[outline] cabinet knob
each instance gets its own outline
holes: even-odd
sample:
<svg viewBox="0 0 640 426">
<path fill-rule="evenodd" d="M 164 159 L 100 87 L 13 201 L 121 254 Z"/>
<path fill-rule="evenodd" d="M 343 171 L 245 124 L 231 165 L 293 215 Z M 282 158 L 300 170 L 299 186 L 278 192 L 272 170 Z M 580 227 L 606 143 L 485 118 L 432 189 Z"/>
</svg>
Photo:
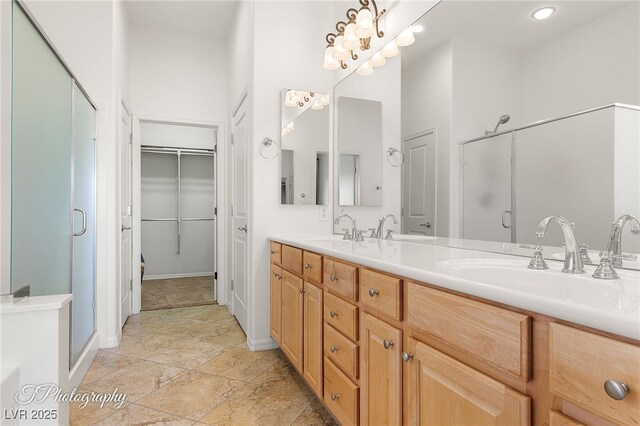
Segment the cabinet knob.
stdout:
<svg viewBox="0 0 640 426">
<path fill-rule="evenodd" d="M 368 290 L 368 293 L 370 297 L 374 297 L 379 294 L 379 291 L 375 289 L 372 288 Z"/>
<path fill-rule="evenodd" d="M 414 355 L 411 353 L 403 352 L 402 355 L 402 361 L 406 363 L 407 362 L 409 362 L 412 358 L 413 360 Z"/>
<path fill-rule="evenodd" d="M 308 291 L 303 288 L 302 288 L 298 291 L 301 293 L 306 293 L 304 292 Z"/>
<path fill-rule="evenodd" d="M 616 400 L 623 400 L 630 391 L 629 386 L 624 382 L 609 379 L 604 382 L 604 388 L 607 395 Z"/>
<path fill-rule="evenodd" d="M 332 345 L 330 346 L 330 350 L 333 354 L 334 353 L 339 350 L 338 349 L 336 346 Z"/>
<path fill-rule="evenodd" d="M 331 400 L 333 401 L 337 401 L 335 400 L 339 399 L 339 394 L 331 393 Z"/>
<path fill-rule="evenodd" d="M 330 314 L 331 318 L 336 318 L 338 315 L 338 313 L 334 311 L 331 311 Z"/>
<path fill-rule="evenodd" d="M 271 250 L 270 252 L 271 254 L 275 254 L 278 252 L 275 250 Z"/>
<path fill-rule="evenodd" d="M 282 276 L 276 273 L 273 274 L 276 279 L 281 280 L 282 278 Z"/>
<path fill-rule="evenodd" d="M 388 349 L 394 345 L 394 342 L 386 339 L 383 341 L 383 345 L 385 349 Z"/>
<path fill-rule="evenodd" d="M 338 278 L 335 274 L 331 274 L 330 277 L 330 281 L 332 281 L 333 282 L 338 280 Z"/>
<path fill-rule="evenodd" d="M 311 267 L 311 265 L 307 263 L 304 264 L 304 269 L 310 269 Z"/>
</svg>

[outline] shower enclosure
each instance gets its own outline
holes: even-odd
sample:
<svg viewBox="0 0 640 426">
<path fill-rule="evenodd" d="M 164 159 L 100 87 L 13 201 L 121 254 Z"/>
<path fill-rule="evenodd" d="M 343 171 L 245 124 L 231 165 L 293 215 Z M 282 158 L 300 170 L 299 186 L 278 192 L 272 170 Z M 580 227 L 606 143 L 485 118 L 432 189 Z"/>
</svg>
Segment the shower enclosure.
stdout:
<svg viewBox="0 0 640 426">
<path fill-rule="evenodd" d="M 95 175 L 96 109 L 78 83 L 18 3 L 13 2 L 12 66 L 11 169 L 11 285 L 12 292 L 28 284 L 32 296 L 72 293 L 70 343 L 70 365 L 74 364 L 95 332 Z"/>
<path fill-rule="evenodd" d="M 560 214 L 576 224 L 576 231 L 581 241 L 594 248 L 603 246 L 609 235 L 609 223 L 624 213 L 637 213 L 640 209 L 640 195 L 637 190 L 640 174 L 638 166 L 640 162 L 640 107 L 620 104 L 611 104 L 527 125 L 512 130 L 504 131 L 461 142 L 461 210 L 462 238 L 532 244 L 540 243 L 535 237 L 535 230 L 540 220 L 550 214 Z M 559 233 L 547 237 L 544 244 L 560 246 L 563 242 Z M 584 209 L 584 200 L 592 200 L 589 210 Z M 628 244 L 637 244 L 637 239 L 628 238 Z"/>
</svg>

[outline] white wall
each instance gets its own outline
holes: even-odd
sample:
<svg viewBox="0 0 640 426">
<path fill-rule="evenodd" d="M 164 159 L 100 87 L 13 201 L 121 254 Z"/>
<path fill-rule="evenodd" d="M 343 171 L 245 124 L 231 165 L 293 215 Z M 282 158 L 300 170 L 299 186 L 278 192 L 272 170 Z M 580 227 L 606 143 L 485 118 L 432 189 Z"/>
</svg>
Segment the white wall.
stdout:
<svg viewBox="0 0 640 426">
<path fill-rule="evenodd" d="M 637 31 L 640 26 L 640 3 L 633 2 L 628 6 L 618 9 L 596 20 L 586 24 L 544 45 L 525 53 L 523 57 L 523 122 L 532 122 L 615 102 L 640 105 L 640 79 L 637 74 L 640 67 L 640 38 Z M 625 58 L 624 63 L 620 63 L 619 58 Z"/>
</svg>

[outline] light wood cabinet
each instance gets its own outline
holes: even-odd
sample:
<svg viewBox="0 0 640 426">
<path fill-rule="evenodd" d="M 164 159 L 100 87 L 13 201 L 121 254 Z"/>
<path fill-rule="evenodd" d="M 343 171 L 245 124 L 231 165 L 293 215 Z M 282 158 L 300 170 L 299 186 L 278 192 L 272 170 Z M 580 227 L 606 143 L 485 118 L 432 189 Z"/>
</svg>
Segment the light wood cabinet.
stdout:
<svg viewBox="0 0 640 426">
<path fill-rule="evenodd" d="M 371 270 L 361 269 L 359 278 L 360 286 L 360 292 L 362 304 L 394 319 L 401 320 L 401 311 L 402 301 L 401 297 L 402 283 L 400 279 L 376 272 Z"/>
<path fill-rule="evenodd" d="M 405 351 L 412 356 L 405 364 L 405 406 L 406 424 L 412 425 L 425 424 L 445 426 L 450 425 L 496 425 L 513 426 L 530 424 L 530 398 L 452 358 L 420 342 L 410 339 Z"/>
<path fill-rule="evenodd" d="M 282 268 L 274 264 L 271 264 L 270 273 L 270 335 L 279 345 L 281 341 L 281 336 L 282 318 L 281 314 L 282 300 L 282 286 L 281 282 L 282 278 Z"/>
<path fill-rule="evenodd" d="M 351 265 L 330 259 L 324 258 L 324 281 L 325 288 L 329 291 L 339 295 L 354 302 L 357 301 L 358 294 L 357 281 L 357 268 Z"/>
<path fill-rule="evenodd" d="M 323 379 L 323 290 L 312 284 L 304 282 L 304 304 L 303 309 L 304 313 L 303 336 L 303 375 L 312 389 L 318 396 L 322 397 Z"/>
<path fill-rule="evenodd" d="M 278 243 L 274 242 L 270 242 L 270 258 L 271 262 L 274 262 L 280 264 L 281 262 L 282 245 Z"/>
<path fill-rule="evenodd" d="M 335 366 L 329 359 L 325 358 L 324 393 L 324 401 L 326 405 L 340 423 L 344 426 L 358 425 L 358 415 L 359 387 L 354 383 Z"/>
<path fill-rule="evenodd" d="M 361 316 L 361 419 L 363 425 L 400 425 L 402 420 L 402 363 L 401 359 L 402 347 L 402 331 L 368 314 L 364 313 Z"/>
<path fill-rule="evenodd" d="M 299 372 L 303 374 L 303 313 L 303 280 L 287 271 L 283 269 L 282 274 L 282 284 L 281 288 L 282 296 L 282 311 L 281 346 L 282 350 Z"/>
<path fill-rule="evenodd" d="M 282 266 L 287 269 L 296 273 L 301 274 L 303 273 L 303 265 L 302 258 L 303 250 L 284 245 L 282 247 Z"/>
<path fill-rule="evenodd" d="M 318 283 L 322 283 L 322 256 L 306 251 L 303 254 L 303 275 L 305 279 Z"/>
</svg>

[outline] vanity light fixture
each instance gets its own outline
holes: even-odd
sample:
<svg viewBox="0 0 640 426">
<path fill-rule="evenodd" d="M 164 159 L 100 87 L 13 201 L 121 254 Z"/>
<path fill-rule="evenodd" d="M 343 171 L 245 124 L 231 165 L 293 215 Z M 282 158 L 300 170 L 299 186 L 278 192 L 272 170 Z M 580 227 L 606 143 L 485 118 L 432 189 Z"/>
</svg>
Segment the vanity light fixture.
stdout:
<svg viewBox="0 0 640 426">
<path fill-rule="evenodd" d="M 327 70 L 335 70 L 339 68 L 346 69 L 347 67 L 346 61 L 350 58 L 357 61 L 358 56 L 354 51 L 358 49 L 365 51 L 370 49 L 371 39 L 374 35 L 381 39 L 384 35 L 384 32 L 379 30 L 379 20 L 386 11 L 386 8 L 379 11 L 375 0 L 358 0 L 361 6 L 359 10 L 350 7 L 346 12 L 347 22 L 342 21 L 338 21 L 335 26 L 337 33 L 328 33 L 325 38 L 327 45 L 325 49 L 324 57 L 323 68 Z"/>
<path fill-rule="evenodd" d="M 291 107 L 303 107 L 306 103 L 311 101 L 315 97 L 315 93 L 311 92 L 295 90 L 288 90 L 285 97 L 284 106 Z"/>
<path fill-rule="evenodd" d="M 549 7 L 545 7 L 538 9 L 531 14 L 531 17 L 536 20 L 544 20 L 548 18 L 555 13 L 556 9 L 553 7 L 551 7 L 547 6 Z"/>
<path fill-rule="evenodd" d="M 293 121 L 288 124 L 284 127 L 282 129 L 281 135 L 283 138 L 287 136 L 292 132 L 295 130 Z"/>
<path fill-rule="evenodd" d="M 385 47 L 375 54 L 367 61 L 361 64 L 356 71 L 360 75 L 368 76 L 374 72 L 373 68 L 383 66 L 386 62 L 386 58 L 390 58 L 399 55 L 399 47 L 405 47 L 414 43 L 415 41 L 414 33 L 424 31 L 423 27 L 419 25 L 415 25 L 404 30 L 392 41 L 388 43 Z"/>
</svg>

